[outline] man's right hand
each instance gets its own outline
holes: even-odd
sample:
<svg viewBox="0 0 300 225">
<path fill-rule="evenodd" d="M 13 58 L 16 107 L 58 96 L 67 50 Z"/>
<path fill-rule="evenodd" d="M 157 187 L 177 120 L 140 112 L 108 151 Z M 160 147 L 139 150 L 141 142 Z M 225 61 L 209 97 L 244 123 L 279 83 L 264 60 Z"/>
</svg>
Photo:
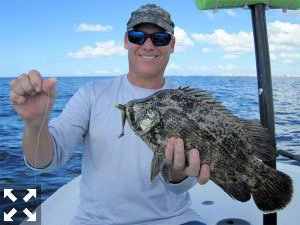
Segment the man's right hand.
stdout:
<svg viewBox="0 0 300 225">
<path fill-rule="evenodd" d="M 10 95 L 11 103 L 18 114 L 22 117 L 25 122 L 29 123 L 34 126 L 38 126 L 40 125 L 45 113 L 48 112 L 48 117 L 56 96 L 56 92 L 55 88 L 57 81 L 54 77 L 44 81 L 42 77 L 38 71 L 33 70 L 26 74 L 21 74 L 16 80 L 12 80 L 10 83 L 11 90 Z M 49 93 L 49 105 L 48 102 L 48 91 Z M 48 110 L 47 108 L 48 103 Z"/>
</svg>

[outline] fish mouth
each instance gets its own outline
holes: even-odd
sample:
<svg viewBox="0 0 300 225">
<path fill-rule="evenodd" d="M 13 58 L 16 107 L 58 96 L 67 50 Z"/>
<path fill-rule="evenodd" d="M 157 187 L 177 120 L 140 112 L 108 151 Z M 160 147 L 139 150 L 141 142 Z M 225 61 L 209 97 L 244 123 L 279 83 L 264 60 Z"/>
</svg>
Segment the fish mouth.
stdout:
<svg viewBox="0 0 300 225">
<path fill-rule="evenodd" d="M 127 117 L 126 116 L 126 109 L 127 105 L 125 104 L 126 105 L 119 104 L 115 104 L 115 107 L 121 111 L 121 116 L 122 126 L 120 135 L 117 137 L 120 138 L 123 136 L 124 136 L 124 128 Z"/>
<path fill-rule="evenodd" d="M 115 104 L 115 107 L 122 111 L 126 111 L 126 105 L 120 104 Z"/>
</svg>

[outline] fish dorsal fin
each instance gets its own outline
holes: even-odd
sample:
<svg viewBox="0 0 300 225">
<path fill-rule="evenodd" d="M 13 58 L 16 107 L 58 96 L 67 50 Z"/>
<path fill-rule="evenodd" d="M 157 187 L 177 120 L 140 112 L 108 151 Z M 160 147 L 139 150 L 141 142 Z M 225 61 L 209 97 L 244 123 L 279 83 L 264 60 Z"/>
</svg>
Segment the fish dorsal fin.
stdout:
<svg viewBox="0 0 300 225">
<path fill-rule="evenodd" d="M 220 104 L 222 103 L 218 100 L 208 92 L 202 89 L 198 88 L 191 88 L 188 86 L 186 87 L 179 87 L 178 90 L 182 91 L 182 92 L 191 96 L 197 99 L 205 100 L 216 103 L 216 104 Z"/>
<path fill-rule="evenodd" d="M 213 106 L 213 108 L 223 113 L 229 118 L 237 118 L 233 113 L 222 104 L 222 102 L 215 97 L 210 93 L 205 90 L 199 88 L 195 88 L 185 87 L 184 88 L 180 87 L 177 89 L 181 91 L 185 94 L 187 94 L 193 98 L 200 101 Z"/>
</svg>

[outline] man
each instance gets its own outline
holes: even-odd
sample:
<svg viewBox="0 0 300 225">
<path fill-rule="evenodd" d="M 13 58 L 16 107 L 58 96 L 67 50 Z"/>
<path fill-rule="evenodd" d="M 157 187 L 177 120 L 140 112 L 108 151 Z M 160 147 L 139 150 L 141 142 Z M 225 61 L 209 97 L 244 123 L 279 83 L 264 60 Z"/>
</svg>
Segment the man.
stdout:
<svg viewBox="0 0 300 225">
<path fill-rule="evenodd" d="M 130 100 L 148 96 L 160 89 L 175 87 L 166 81 L 163 76 L 170 56 L 175 46 L 174 25 L 168 12 L 153 4 L 147 4 L 132 13 L 127 25 L 127 31 L 124 37 L 124 46 L 128 51 L 129 70 L 128 74 L 114 79 L 91 82 L 79 89 L 67 104 L 62 114 L 48 123 L 43 123 L 45 113 L 47 122 L 56 94 L 55 88 L 56 80 L 52 79 L 44 81 L 38 71 L 33 70 L 27 74 L 23 74 L 11 82 L 11 101 L 17 113 L 23 118 L 25 125 L 23 148 L 26 163 L 31 169 L 47 170 L 60 167 L 70 158 L 73 150 L 80 142 L 84 141 L 84 147 L 82 167 L 82 175 L 80 183 L 80 203 L 76 216 L 70 224 L 85 224 L 89 225 L 108 224 L 154 224 L 166 225 L 191 224 L 202 224 L 198 215 L 190 207 L 190 199 L 187 190 L 196 183 L 205 184 L 209 178 L 209 169 L 207 165 L 200 165 L 199 152 L 195 149 L 191 150 L 188 157 L 189 164 L 186 168 L 183 144 L 181 139 L 170 138 L 165 150 L 165 162 L 170 170 L 170 181 L 165 181 L 161 176 L 152 184 L 150 180 L 150 167 L 153 154 L 126 124 L 125 129 L 125 134 L 123 138 L 117 139 L 121 127 L 120 112 L 113 106 L 117 103 L 125 104 Z"/>
</svg>

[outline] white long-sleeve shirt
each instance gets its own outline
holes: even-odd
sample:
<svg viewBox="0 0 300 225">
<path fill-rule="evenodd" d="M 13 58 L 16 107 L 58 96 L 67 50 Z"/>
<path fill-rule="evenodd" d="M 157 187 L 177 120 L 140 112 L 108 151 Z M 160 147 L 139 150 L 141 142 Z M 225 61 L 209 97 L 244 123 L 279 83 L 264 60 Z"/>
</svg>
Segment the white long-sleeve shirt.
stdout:
<svg viewBox="0 0 300 225">
<path fill-rule="evenodd" d="M 80 204 L 78 208 L 76 217 L 72 220 L 72 224 L 91 225 L 110 224 L 167 225 L 178 225 L 189 221 L 202 219 L 194 211 L 189 208 L 191 204 L 190 197 L 187 190 L 197 183 L 195 178 L 188 178 L 179 184 L 167 184 L 160 175 L 155 183 L 150 182 L 150 172 L 153 153 L 140 138 L 135 135 L 126 122 L 125 127 L 125 136 L 118 139 L 121 129 L 121 113 L 114 105 L 118 103 L 124 104 L 133 99 L 147 97 L 158 90 L 146 89 L 135 86 L 129 82 L 126 75 L 114 78 L 90 82 L 79 89 L 66 105 L 61 115 L 49 122 L 49 129 L 54 145 L 54 153 L 52 162 L 45 170 L 58 168 L 68 161 L 76 147 L 83 141 L 84 149 L 82 157 L 82 175 L 80 185 Z M 166 81 L 162 89 L 176 87 Z M 28 167 L 33 169 L 27 162 Z"/>
</svg>

